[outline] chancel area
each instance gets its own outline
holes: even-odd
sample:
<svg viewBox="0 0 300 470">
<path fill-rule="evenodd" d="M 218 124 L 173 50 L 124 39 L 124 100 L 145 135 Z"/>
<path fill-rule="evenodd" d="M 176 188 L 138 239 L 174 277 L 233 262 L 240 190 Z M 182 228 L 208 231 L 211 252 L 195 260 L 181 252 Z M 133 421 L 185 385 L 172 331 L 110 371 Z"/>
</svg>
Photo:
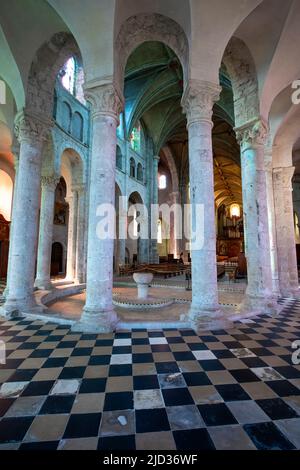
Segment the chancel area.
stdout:
<svg viewBox="0 0 300 470">
<path fill-rule="evenodd" d="M 300 449 L 300 365 L 292 354 L 300 333 L 300 306 L 298 268 L 300 261 L 300 75 L 298 47 L 300 0 L 249 0 L 237 6 L 237 1 L 177 0 L 86 0 L 83 22 L 81 0 L 28 0 L 1 0 L 0 22 L 0 449 L 58 449 L 107 450 Z"/>
</svg>

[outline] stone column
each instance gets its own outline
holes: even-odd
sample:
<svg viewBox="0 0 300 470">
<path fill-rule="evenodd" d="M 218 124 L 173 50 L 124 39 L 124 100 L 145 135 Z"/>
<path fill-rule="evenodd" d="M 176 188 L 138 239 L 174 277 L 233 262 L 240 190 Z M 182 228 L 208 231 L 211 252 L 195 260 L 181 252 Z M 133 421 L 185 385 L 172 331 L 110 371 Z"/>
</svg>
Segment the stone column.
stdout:
<svg viewBox="0 0 300 470">
<path fill-rule="evenodd" d="M 126 249 L 127 223 L 127 198 L 123 196 L 119 197 L 118 206 L 118 213 L 117 215 L 119 219 L 118 222 L 118 230 L 117 237 L 118 235 L 117 244 L 117 252 L 118 258 L 116 264 L 118 274 L 119 272 L 119 265 L 125 265 Z"/>
<path fill-rule="evenodd" d="M 196 331 L 206 328 L 224 327 L 219 320 L 222 314 L 218 302 L 215 217 L 213 156 L 212 147 L 212 113 L 214 103 L 218 100 L 221 88 L 214 84 L 195 80 L 191 80 L 184 93 L 182 100 L 183 108 L 187 116 L 187 122 L 189 141 L 190 200 L 191 208 L 191 225 L 192 231 L 197 231 L 197 235 L 191 242 L 192 274 L 192 303 L 189 315 L 192 326 Z M 204 211 L 204 218 L 201 217 L 201 210 Z"/>
<path fill-rule="evenodd" d="M 84 251 L 84 245 L 85 223 L 85 186 L 78 186 L 72 190 L 77 192 L 78 209 L 77 216 L 77 223 L 76 246 L 76 251 L 75 274 L 75 283 L 81 284 L 85 282 L 85 273 L 84 258 L 85 260 Z"/>
<path fill-rule="evenodd" d="M 42 176 L 41 181 L 41 186 L 42 190 L 41 195 L 40 220 L 38 249 L 37 262 L 37 271 L 35 283 L 35 287 L 36 287 L 42 290 L 51 290 L 53 287 L 50 280 L 51 262 L 51 256 L 53 236 L 53 221 L 54 215 L 55 193 L 56 186 L 59 182 L 59 176 Z"/>
<path fill-rule="evenodd" d="M 71 194 L 66 197 L 65 199 L 69 206 L 68 231 L 67 259 L 67 268 L 66 279 L 71 282 L 74 282 L 75 278 L 76 266 L 76 252 L 77 230 L 78 202 L 78 194 L 76 190 L 72 186 L 71 190 Z"/>
<path fill-rule="evenodd" d="M 10 244 L 11 253 L 10 258 L 9 290 L 2 312 L 7 315 L 14 316 L 21 312 L 30 312 L 37 307 L 33 293 L 35 272 L 38 226 L 38 219 L 40 200 L 40 186 L 42 155 L 43 146 L 49 132 L 52 123 L 24 111 L 18 114 L 16 118 L 16 134 L 20 142 L 20 149 L 19 168 L 17 182 L 17 189 L 14 199 L 13 217 L 14 217 L 12 237 Z"/>
<path fill-rule="evenodd" d="M 80 322 L 74 325 L 73 329 L 77 331 L 90 331 L 94 333 L 108 332 L 115 329 L 117 321 L 117 316 L 114 310 L 112 302 L 113 270 L 114 235 L 114 227 L 115 219 L 113 215 L 108 217 L 108 222 L 111 230 L 106 237 L 101 236 L 99 226 L 102 219 L 98 218 L 104 203 L 107 209 L 115 207 L 115 178 L 116 156 L 116 132 L 123 103 L 114 85 L 109 84 L 87 89 L 86 97 L 91 106 L 92 128 L 92 143 L 91 162 L 89 208 L 88 245 L 86 302 Z"/>
<path fill-rule="evenodd" d="M 152 169 L 152 204 L 158 204 L 158 166 L 160 158 L 159 156 L 154 156 L 153 158 Z M 155 264 L 159 264 L 159 259 L 157 243 L 157 239 L 158 238 L 154 239 L 151 238 L 150 243 L 150 262 Z M 152 224 L 157 223 L 157 221 L 151 221 L 150 228 Z"/>
<path fill-rule="evenodd" d="M 264 157 L 264 146 L 266 142 L 268 130 L 266 124 L 260 119 L 251 121 L 251 122 L 235 130 L 241 149 L 242 185 L 246 244 L 247 248 L 247 265 L 248 283 L 243 308 L 247 310 L 256 311 L 263 313 L 276 313 L 278 309 L 276 298 L 273 293 L 272 282 L 271 262 L 269 232 L 267 198 L 266 175 Z"/>
<path fill-rule="evenodd" d="M 266 180 L 267 201 L 268 213 L 269 233 L 270 251 L 271 261 L 272 283 L 273 293 L 276 298 L 280 297 L 279 279 L 278 272 L 277 247 L 277 237 L 276 232 L 275 211 L 274 201 L 273 180 L 272 155 L 272 148 L 268 147 L 265 150 L 265 158 Z"/>
<path fill-rule="evenodd" d="M 294 167 L 284 167 L 282 168 L 274 168 L 273 173 L 275 212 L 277 240 L 278 271 L 279 273 L 279 285 L 282 295 L 286 297 L 299 295 L 299 287 L 296 252 L 294 226 L 293 206 L 292 193 L 292 179 L 294 172 Z"/>
<path fill-rule="evenodd" d="M 10 279 L 11 253 L 11 241 L 13 237 L 14 217 L 15 200 L 17 191 L 18 170 L 19 166 L 19 155 L 20 151 L 19 144 L 17 141 L 15 144 L 15 148 L 13 149 L 14 159 L 15 176 L 14 181 L 13 195 L 12 206 L 12 211 L 10 229 L 10 243 L 8 257 L 8 266 L 6 283 L 6 287 L 3 293 L 3 298 L 6 298 L 8 296 Z"/>
</svg>

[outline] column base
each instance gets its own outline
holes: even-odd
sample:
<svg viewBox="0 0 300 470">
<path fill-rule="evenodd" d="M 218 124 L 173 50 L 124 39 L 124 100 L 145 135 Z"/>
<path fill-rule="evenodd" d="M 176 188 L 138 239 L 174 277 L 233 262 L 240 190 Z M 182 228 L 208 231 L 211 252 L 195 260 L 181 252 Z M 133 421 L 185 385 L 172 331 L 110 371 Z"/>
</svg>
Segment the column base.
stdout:
<svg viewBox="0 0 300 470">
<path fill-rule="evenodd" d="M 84 309 L 80 320 L 73 325 L 71 329 L 75 332 L 91 333 L 95 333 L 97 334 L 115 332 L 118 321 L 118 317 L 116 313 L 113 308 L 110 310 L 94 310 Z"/>
<path fill-rule="evenodd" d="M 197 333 L 203 330 L 212 330 L 228 329 L 232 327 L 233 325 L 232 321 L 226 317 L 224 311 L 217 305 L 212 307 L 204 306 L 194 306 L 192 305 L 189 311 L 189 319 L 191 323 L 191 326 Z"/>
<path fill-rule="evenodd" d="M 298 299 L 300 298 L 300 292 L 299 288 L 290 288 L 288 289 L 281 289 L 281 293 L 282 297 L 286 297 Z"/>
<path fill-rule="evenodd" d="M 263 296 L 265 297 L 246 294 L 245 298 L 241 305 L 240 310 L 246 313 L 248 312 L 260 314 L 276 315 L 280 313 L 283 307 L 279 305 L 275 297 Z"/>
<path fill-rule="evenodd" d="M 50 279 L 45 280 L 41 279 L 36 279 L 34 285 L 35 288 L 39 290 L 41 290 L 50 291 L 54 289 L 54 287 L 50 280 Z"/>
<path fill-rule="evenodd" d="M 25 315 L 26 317 L 26 313 L 43 313 L 45 309 L 41 306 L 37 305 L 37 304 L 33 296 L 26 299 L 11 299 L 7 298 L 5 303 L 0 308 L 0 316 L 3 316 L 8 319 L 13 319 Z"/>
</svg>

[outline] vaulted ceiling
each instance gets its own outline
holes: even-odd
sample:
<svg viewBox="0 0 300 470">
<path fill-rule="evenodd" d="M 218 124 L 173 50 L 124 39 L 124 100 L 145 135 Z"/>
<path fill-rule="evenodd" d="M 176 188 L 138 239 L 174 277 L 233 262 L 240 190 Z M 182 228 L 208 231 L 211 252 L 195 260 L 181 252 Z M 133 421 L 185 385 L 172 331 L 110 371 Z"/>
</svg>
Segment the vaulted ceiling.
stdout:
<svg viewBox="0 0 300 470">
<path fill-rule="evenodd" d="M 188 137 L 186 127 L 186 118 L 182 111 L 181 100 L 183 89 L 183 75 L 180 61 L 172 50 L 160 42 L 147 42 L 138 47 L 132 54 L 127 62 L 124 94 L 126 102 L 125 115 L 127 136 L 129 136 L 137 120 L 141 120 L 153 142 L 156 155 L 164 145 L 168 145 L 172 153 L 177 169 L 179 181 L 183 183 L 188 181 Z M 213 119 L 214 123 L 213 134 L 213 142 L 216 204 L 229 204 L 233 202 L 242 203 L 239 150 L 232 127 L 234 121 L 233 98 L 231 86 L 225 67 L 221 66 L 220 79 L 223 90 L 219 101 L 214 107 Z"/>
</svg>

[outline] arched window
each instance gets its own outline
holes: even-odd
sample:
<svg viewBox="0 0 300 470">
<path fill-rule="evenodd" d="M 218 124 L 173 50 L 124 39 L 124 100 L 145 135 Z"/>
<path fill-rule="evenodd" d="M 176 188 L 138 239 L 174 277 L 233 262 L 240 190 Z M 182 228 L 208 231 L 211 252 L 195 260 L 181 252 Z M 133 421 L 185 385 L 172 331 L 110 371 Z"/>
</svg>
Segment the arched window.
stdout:
<svg viewBox="0 0 300 470">
<path fill-rule="evenodd" d="M 162 190 L 167 188 L 167 180 L 166 175 L 163 174 L 159 176 L 159 189 L 161 189 Z"/>
<path fill-rule="evenodd" d="M 11 178 L 7 173 L 2 170 L 0 170 L 0 214 L 4 217 L 6 221 L 10 221 L 11 219 L 12 200 L 13 192 L 13 183 Z"/>
<path fill-rule="evenodd" d="M 61 123 L 63 128 L 69 133 L 70 133 L 71 121 L 72 113 L 71 108 L 68 103 L 64 102 L 62 104 L 62 115 L 61 119 L 62 121 Z"/>
<path fill-rule="evenodd" d="M 83 88 L 84 84 L 84 72 L 82 66 L 78 62 L 78 60 L 74 57 L 70 57 L 65 64 L 58 74 L 58 78 L 64 88 L 84 105 L 86 104 Z"/>
<path fill-rule="evenodd" d="M 74 57 L 70 57 L 67 61 L 64 66 L 59 73 L 60 78 L 63 86 L 67 91 L 73 95 L 75 94 L 76 69 L 76 62 Z"/>
<path fill-rule="evenodd" d="M 138 163 L 137 168 L 137 178 L 139 181 L 143 181 L 143 168 L 141 164 L 142 163 Z"/>
<path fill-rule="evenodd" d="M 122 170 L 123 166 L 123 162 L 122 161 L 123 159 L 121 150 L 119 146 L 117 146 L 116 155 L 116 165 L 118 169 Z"/>
<path fill-rule="evenodd" d="M 73 116 L 72 123 L 72 134 L 74 137 L 82 142 L 83 140 L 83 118 L 80 113 L 76 112 L 75 112 Z"/>
<path fill-rule="evenodd" d="M 130 160 L 130 176 L 134 178 L 135 178 L 136 172 L 136 168 L 135 161 L 132 157 Z"/>
<path fill-rule="evenodd" d="M 136 152 L 140 152 L 141 148 L 141 127 L 139 123 L 133 128 L 130 138 L 130 142 L 131 146 Z"/>
<path fill-rule="evenodd" d="M 157 242 L 158 244 L 162 244 L 162 222 L 159 218 L 157 226 Z"/>
<path fill-rule="evenodd" d="M 240 218 L 240 208 L 239 204 L 235 203 L 233 204 L 231 204 L 230 209 L 230 216 L 231 218 L 235 217 L 236 218 Z"/>
</svg>

